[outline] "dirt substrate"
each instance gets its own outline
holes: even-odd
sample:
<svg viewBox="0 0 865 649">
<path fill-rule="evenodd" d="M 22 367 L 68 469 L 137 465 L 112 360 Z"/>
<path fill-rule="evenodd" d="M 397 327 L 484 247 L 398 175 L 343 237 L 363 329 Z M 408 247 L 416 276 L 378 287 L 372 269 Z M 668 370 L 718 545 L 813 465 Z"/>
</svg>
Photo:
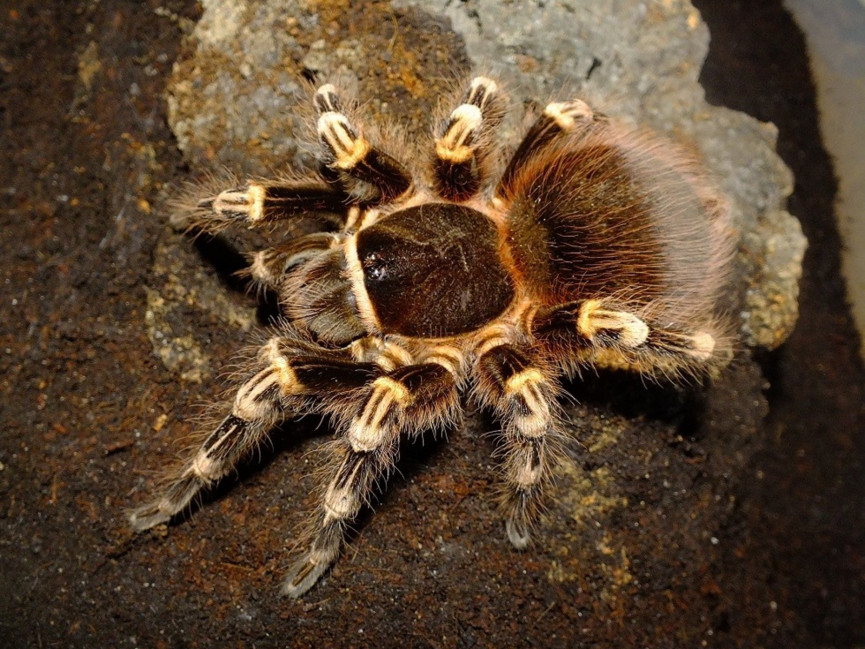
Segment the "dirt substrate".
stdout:
<svg viewBox="0 0 865 649">
<path fill-rule="evenodd" d="M 775 123 L 780 129 L 779 151 L 798 178 L 789 210 L 800 218 L 808 239 L 799 326 L 784 348 L 755 360 L 744 353 L 708 395 L 681 394 L 617 376 L 570 387 L 579 405 L 568 406 L 583 445 L 575 445 L 565 483 L 603 474 L 627 503 L 556 503 L 534 549 L 520 555 L 509 549 L 491 499 L 490 442 L 473 434 L 488 422 L 474 413 L 450 440 L 407 449 L 399 475 L 359 530 L 333 574 L 299 603 L 277 597 L 280 573 L 286 568 L 286 534 L 313 503 L 305 453 L 318 444 L 317 421 L 307 421 L 214 494 L 200 513 L 162 533 L 131 537 L 121 513 L 154 484 L 147 471 L 170 459 L 195 426 L 187 417 L 220 383 L 179 380 L 154 354 L 148 332 L 146 287 L 153 285 L 155 249 L 162 237 L 174 237 L 159 206 L 164 186 L 188 177 L 166 123 L 163 89 L 197 7 L 190 2 L 38 2 L 11 0 L 0 11 L 0 112 L 4 155 L 0 160 L 0 395 L 0 645 L 11 647 L 185 647 L 368 646 L 389 647 L 584 646 L 853 647 L 865 644 L 865 442 L 862 429 L 865 380 L 840 276 L 831 161 L 821 147 L 803 39 L 779 1 L 696 0 L 712 33 L 712 47 L 702 78 L 709 99 Z M 212 359 L 230 358 L 248 334 L 190 309 L 193 327 Z M 218 248 L 189 244 L 189 259 L 224 282 L 227 297 L 245 310 L 253 304 L 222 266 Z M 635 434 L 601 449 L 608 422 L 631 422 Z M 589 521 L 563 514 L 578 506 L 594 514 Z M 598 564 L 579 568 L 586 556 L 598 557 Z"/>
</svg>

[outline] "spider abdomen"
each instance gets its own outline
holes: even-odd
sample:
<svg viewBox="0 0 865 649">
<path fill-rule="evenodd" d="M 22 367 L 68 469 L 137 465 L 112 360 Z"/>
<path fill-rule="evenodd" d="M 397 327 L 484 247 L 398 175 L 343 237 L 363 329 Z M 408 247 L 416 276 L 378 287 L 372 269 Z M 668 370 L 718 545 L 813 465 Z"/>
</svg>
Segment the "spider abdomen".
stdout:
<svg viewBox="0 0 865 649">
<path fill-rule="evenodd" d="M 449 203 L 429 203 L 397 211 L 357 234 L 357 251 L 364 277 L 364 285 L 382 332 L 421 337 L 447 337 L 475 330 L 502 314 L 513 300 L 514 286 L 499 257 L 499 235 L 494 223 L 482 213 L 468 207 Z"/>
<path fill-rule="evenodd" d="M 716 208 L 697 176 L 693 175 L 686 159 L 673 158 L 652 137 L 637 133 L 619 132 L 605 124 L 595 124 L 584 131 L 542 151 L 525 168 L 511 188 L 509 215 L 512 223 L 509 238 L 516 265 L 529 279 L 533 287 L 547 290 L 542 299 L 551 303 L 611 295 L 635 306 L 646 305 L 701 311 L 713 298 L 727 254 L 727 238 L 717 235 Z"/>
</svg>

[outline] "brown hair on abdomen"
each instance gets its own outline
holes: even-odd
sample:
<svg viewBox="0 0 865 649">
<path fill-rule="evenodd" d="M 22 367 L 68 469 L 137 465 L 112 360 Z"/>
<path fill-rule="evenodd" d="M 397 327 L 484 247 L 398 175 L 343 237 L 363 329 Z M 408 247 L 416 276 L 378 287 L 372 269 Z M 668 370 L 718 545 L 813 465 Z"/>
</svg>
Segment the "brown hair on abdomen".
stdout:
<svg viewBox="0 0 865 649">
<path fill-rule="evenodd" d="M 641 133 L 619 132 L 604 124 L 597 124 L 539 152 L 509 187 L 509 241 L 514 262 L 531 287 L 548 287 L 547 293 L 536 297 L 548 304 L 591 298 L 614 298 L 638 307 L 653 303 L 660 308 L 686 305 L 693 312 L 707 307 L 722 279 L 718 274 L 729 253 L 729 239 L 718 234 L 719 202 L 695 172 L 692 164 L 679 150 Z"/>
</svg>

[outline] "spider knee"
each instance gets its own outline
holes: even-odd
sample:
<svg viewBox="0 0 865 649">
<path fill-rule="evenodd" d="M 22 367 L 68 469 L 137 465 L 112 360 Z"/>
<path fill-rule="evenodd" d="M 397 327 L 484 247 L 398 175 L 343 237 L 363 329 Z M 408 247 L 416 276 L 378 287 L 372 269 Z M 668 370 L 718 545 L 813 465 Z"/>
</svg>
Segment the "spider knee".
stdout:
<svg viewBox="0 0 865 649">
<path fill-rule="evenodd" d="M 263 250 L 256 253 L 252 256 L 252 261 L 249 267 L 249 272 L 253 280 L 261 284 L 270 285 L 275 285 L 279 278 L 279 273 L 277 268 L 275 268 L 276 254 L 270 250 Z"/>
<path fill-rule="evenodd" d="M 495 126 L 500 120 L 501 104 L 503 97 L 496 82 L 486 77 L 475 77 L 471 82 L 460 105 L 452 111 L 443 128 L 443 133 L 435 142 L 437 154 L 440 160 L 456 164 L 460 164 L 471 160 L 480 144 L 479 137 L 482 130 Z"/>
<path fill-rule="evenodd" d="M 471 82 L 460 105 L 454 109 L 440 127 L 439 135 L 435 141 L 435 153 L 434 170 L 437 194 L 450 200 L 466 200 L 480 189 L 486 159 L 490 153 L 491 142 L 489 134 L 502 119 L 504 98 L 495 82 L 485 77 L 476 77 Z"/>
<path fill-rule="evenodd" d="M 263 185 L 256 183 L 249 183 L 244 187 L 223 191 L 214 198 L 201 201 L 198 207 L 210 209 L 220 218 L 228 220 L 246 220 L 253 224 L 263 221 L 265 214 L 264 205 L 267 191 Z"/>
<path fill-rule="evenodd" d="M 440 160 L 454 164 L 461 164 L 471 159 L 477 146 L 474 142 L 476 138 L 476 133 L 482 124 L 482 114 L 480 108 L 471 104 L 462 104 L 451 113 L 445 132 L 435 143 L 436 153 Z"/>
<path fill-rule="evenodd" d="M 545 434 L 551 423 L 550 397 L 546 392 L 547 380 L 539 369 L 530 367 L 512 375 L 505 381 L 505 393 L 514 404 L 515 413 L 513 420 L 521 435 L 530 438 L 537 438 Z"/>
<path fill-rule="evenodd" d="M 350 170 L 357 166 L 367 155 L 371 148 L 369 142 L 355 131 L 342 113 L 327 111 L 320 116 L 317 123 L 318 134 L 322 141 L 328 148 L 334 159 L 331 166 L 338 169 Z"/>
<path fill-rule="evenodd" d="M 370 395 L 359 415 L 353 419 L 349 427 L 347 437 L 352 450 L 357 453 L 365 453 L 377 450 L 391 437 L 399 426 L 400 415 L 412 401 L 412 396 L 408 388 L 398 381 L 387 376 L 381 376 L 374 381 Z"/>
<path fill-rule="evenodd" d="M 239 389 L 235 398 L 232 410 L 232 414 L 238 418 L 247 422 L 269 420 L 275 415 L 274 402 L 280 392 L 280 388 L 277 373 L 269 366 L 257 374 Z"/>
<path fill-rule="evenodd" d="M 241 386 L 236 395 L 231 414 L 246 422 L 257 422 L 270 423 L 277 415 L 281 397 L 295 395 L 304 389 L 289 361 L 280 350 L 280 338 L 274 337 L 261 350 L 259 357 L 267 365 Z"/>
<path fill-rule="evenodd" d="M 649 327 L 642 319 L 630 312 L 605 309 L 601 300 L 586 300 L 580 308 L 576 324 L 578 333 L 590 342 L 595 340 L 599 335 L 606 335 L 611 336 L 624 347 L 635 348 L 645 343 L 649 336 Z"/>
<path fill-rule="evenodd" d="M 590 122 L 594 117 L 593 111 L 586 103 L 581 100 L 577 99 L 565 102 L 555 102 L 548 104 L 545 108 L 543 113 L 544 117 L 550 119 L 564 133 L 570 132 L 573 128 L 579 124 Z"/>
<path fill-rule="evenodd" d="M 466 92 L 464 103 L 478 106 L 484 113 L 487 118 L 493 113 L 499 112 L 503 109 L 499 105 L 504 99 L 503 95 L 497 83 L 488 77 L 479 76 L 472 79 Z"/>
<path fill-rule="evenodd" d="M 314 98 L 314 104 L 319 113 L 332 112 L 342 112 L 342 105 L 335 87 L 333 84 L 324 84 L 317 89 Z"/>
<path fill-rule="evenodd" d="M 530 360 L 508 344 L 502 344 L 489 348 L 482 346 L 483 352 L 478 364 L 478 369 L 481 379 L 481 399 L 495 408 L 507 423 L 509 428 L 516 431 L 521 437 L 528 439 L 537 439 L 546 434 L 552 423 L 553 411 L 554 388 L 542 368 L 532 365 Z"/>
</svg>

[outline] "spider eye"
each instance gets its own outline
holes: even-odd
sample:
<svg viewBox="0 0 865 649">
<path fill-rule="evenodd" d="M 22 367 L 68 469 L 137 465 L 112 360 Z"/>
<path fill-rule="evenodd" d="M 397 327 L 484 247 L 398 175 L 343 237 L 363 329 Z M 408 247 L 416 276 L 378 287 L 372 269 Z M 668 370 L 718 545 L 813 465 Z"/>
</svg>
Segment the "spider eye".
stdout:
<svg viewBox="0 0 865 649">
<path fill-rule="evenodd" d="M 364 257 L 363 264 L 362 264 L 366 278 L 373 281 L 383 281 L 388 275 L 385 261 L 377 253 L 370 253 Z"/>
</svg>

